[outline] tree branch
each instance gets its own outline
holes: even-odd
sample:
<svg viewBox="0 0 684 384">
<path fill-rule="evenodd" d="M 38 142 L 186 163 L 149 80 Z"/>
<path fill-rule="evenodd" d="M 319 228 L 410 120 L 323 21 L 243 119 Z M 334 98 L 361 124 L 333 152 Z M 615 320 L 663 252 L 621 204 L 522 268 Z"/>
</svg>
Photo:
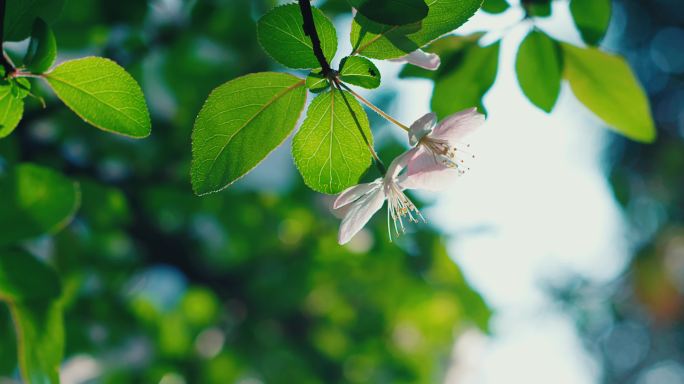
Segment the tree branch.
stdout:
<svg viewBox="0 0 684 384">
<path fill-rule="evenodd" d="M 15 67 L 8 61 L 3 49 L 4 41 L 5 15 L 6 5 L 6 0 L 0 0 L 0 65 L 4 66 L 6 76 L 15 71 Z"/>
<path fill-rule="evenodd" d="M 323 75 L 327 76 L 331 73 L 331 68 L 322 50 L 320 40 L 314 22 L 310 0 L 299 0 L 300 11 L 304 22 L 303 27 L 305 33 L 311 40 L 313 47 L 313 52 L 318 61 L 321 66 Z"/>
</svg>

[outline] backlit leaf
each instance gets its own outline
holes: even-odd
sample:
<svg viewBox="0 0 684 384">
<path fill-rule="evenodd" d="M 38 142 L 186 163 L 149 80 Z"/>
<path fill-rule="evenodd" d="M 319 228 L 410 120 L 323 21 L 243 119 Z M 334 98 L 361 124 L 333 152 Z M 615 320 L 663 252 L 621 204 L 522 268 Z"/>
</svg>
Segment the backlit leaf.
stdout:
<svg viewBox="0 0 684 384">
<path fill-rule="evenodd" d="M 316 97 L 309 107 L 306 118 L 293 140 L 292 152 L 295 163 L 307 185 L 315 191 L 330 194 L 335 194 L 357 183 L 371 164 L 370 152 L 368 146 L 374 144 L 367 116 L 364 110 L 350 93 L 333 89 Z"/>
<path fill-rule="evenodd" d="M 195 192 L 200 195 L 218 191 L 226 187 L 250 171 L 289 136 L 296 124 L 306 101 L 306 91 L 304 80 L 288 74 L 267 72 L 252 74 L 235 79 L 220 86 L 211 93 L 198 116 L 193 129 L 192 185 Z"/>
<path fill-rule="evenodd" d="M 429 9 L 424 0 L 347 0 L 352 7 L 356 8 L 358 12 L 374 22 L 391 25 L 400 25 L 418 22 L 427 16 Z"/>
<path fill-rule="evenodd" d="M 652 142 L 656 136 L 655 128 L 651 113 L 649 101 L 644 91 L 629 66 L 623 58 L 603 52 L 594 48 L 582 48 L 563 43 L 565 69 L 563 74 L 569 82 L 576 97 L 593 112 L 615 130 L 633 140 L 645 142 Z"/>
<path fill-rule="evenodd" d="M 52 66 L 55 60 L 57 53 L 57 46 L 54 34 L 45 21 L 41 19 L 36 19 L 33 26 L 30 43 L 23 61 L 25 66 L 33 73 L 39 74 L 44 72 Z"/>
<path fill-rule="evenodd" d="M 298 69 L 318 68 L 320 65 L 313 52 L 313 47 L 310 37 L 305 34 L 299 6 L 294 3 L 274 8 L 260 19 L 257 24 L 258 41 L 268 54 L 272 56 L 275 60 L 288 67 Z M 320 10 L 312 7 L 314 21 L 324 55 L 329 63 L 333 58 L 337 49 L 337 35 L 333 24 Z"/>
<path fill-rule="evenodd" d="M 149 135 L 151 130 L 150 118 L 145 99 L 141 89 L 137 82 L 124 69 L 114 62 L 108 59 L 97 57 L 88 57 L 69 61 L 63 63 L 44 75 L 46 79 L 57 95 L 64 103 L 86 122 L 105 131 L 116 133 L 134 138 L 143 138 Z"/>
<path fill-rule="evenodd" d="M 377 88 L 381 82 L 381 75 L 377 67 L 369 60 L 365 58 L 357 56 L 350 56 L 341 61 L 340 68 L 340 79 L 345 82 L 370 89 Z"/>
<path fill-rule="evenodd" d="M 9 135 L 16 127 L 22 118 L 24 107 L 24 103 L 22 98 L 16 96 L 12 91 L 12 86 L 9 82 L 4 84 L 0 84 L 0 139 Z"/>
<path fill-rule="evenodd" d="M 597 45 L 601 41 L 605 34 L 610 22 L 612 7 L 611 0 L 570 0 L 570 10 L 576 25 L 584 41 L 590 45 Z"/>
<path fill-rule="evenodd" d="M 542 32 L 534 30 L 528 34 L 519 47 L 516 62 L 516 70 L 518 81 L 523 92 L 531 102 L 546 112 L 551 112 L 559 96 L 562 74 L 562 62 L 558 46 L 555 41 Z"/>
<path fill-rule="evenodd" d="M 20 41 L 30 36 L 35 19 L 40 18 L 44 20 L 49 24 L 53 23 L 59 15 L 64 5 L 65 0 L 6 0 L 5 27 L 5 40 L 10 41 Z"/>
</svg>

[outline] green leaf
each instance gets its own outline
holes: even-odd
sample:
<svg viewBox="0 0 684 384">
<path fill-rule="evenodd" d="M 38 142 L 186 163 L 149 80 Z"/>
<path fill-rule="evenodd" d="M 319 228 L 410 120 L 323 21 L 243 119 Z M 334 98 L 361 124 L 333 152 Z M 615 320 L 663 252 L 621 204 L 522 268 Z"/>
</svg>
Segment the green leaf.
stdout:
<svg viewBox="0 0 684 384">
<path fill-rule="evenodd" d="M 257 33 L 258 41 L 267 53 L 272 56 L 275 60 L 288 67 L 298 69 L 318 68 L 320 65 L 313 52 L 313 47 L 310 37 L 305 34 L 303 27 L 303 21 L 298 4 L 290 4 L 274 8 L 257 22 Z M 321 43 L 321 48 L 328 62 L 332 61 L 337 49 L 337 37 L 335 28 L 331 21 L 318 9 L 312 7 L 314 21 Z"/>
<path fill-rule="evenodd" d="M 462 61 L 465 48 L 472 47 L 484 34 L 482 33 L 476 33 L 464 36 L 445 36 L 435 41 L 424 49 L 427 52 L 434 53 L 440 56 L 441 64 L 437 71 L 429 70 L 410 64 L 405 65 L 399 74 L 399 78 L 416 78 L 437 79 L 452 72 Z"/>
<path fill-rule="evenodd" d="M 288 74 L 268 72 L 247 75 L 225 83 L 212 92 L 198 115 L 193 132 L 192 186 L 195 192 L 200 195 L 216 192 L 225 188 L 251 170 L 288 137 L 294 128 L 304 107 L 306 100 L 306 90 L 303 79 Z"/>
<path fill-rule="evenodd" d="M 402 25 L 417 22 L 425 18 L 428 14 L 429 9 L 424 0 L 347 0 L 352 7 L 356 8 L 358 12 L 374 22 L 391 25 Z"/>
<path fill-rule="evenodd" d="M 62 305 L 58 301 L 46 302 L 35 302 L 14 302 L 10 304 L 10 308 L 17 332 L 19 361 L 20 369 L 25 382 L 33 384 L 59 384 L 59 368 L 63 358 L 65 337 Z"/>
<path fill-rule="evenodd" d="M 15 96 L 12 90 L 13 85 L 9 83 L 0 84 L 0 138 L 5 137 L 12 133 L 15 128 L 16 128 L 22 117 L 24 108 L 24 103 L 22 98 Z"/>
<path fill-rule="evenodd" d="M 372 163 L 368 146 L 373 146 L 373 139 L 366 113 L 361 106 L 350 93 L 333 89 L 316 97 L 309 107 L 306 118 L 293 140 L 292 152 L 295 163 L 308 187 L 316 191 L 329 194 L 335 194 L 357 183 Z"/>
<path fill-rule="evenodd" d="M 59 279 L 55 271 L 44 263 L 38 260 L 31 255 L 24 252 L 4 249 L 0 249 L 0 300 L 11 302 L 44 300 L 48 301 L 58 299 L 61 293 L 61 287 Z"/>
<path fill-rule="evenodd" d="M 97 57 L 88 57 L 62 63 L 44 76 L 59 98 L 71 109 L 86 122 L 103 130 L 134 138 L 143 138 L 149 135 L 151 131 L 150 117 L 142 90 L 132 76 L 116 63 L 108 59 Z"/>
<path fill-rule="evenodd" d="M 313 71 L 309 73 L 306 79 L 306 86 L 311 92 L 315 93 L 319 93 L 327 89 L 330 85 L 330 83 L 322 73 Z"/>
<path fill-rule="evenodd" d="M 464 53 L 463 61 L 459 66 L 436 82 L 431 102 L 432 109 L 441 119 L 451 114 L 470 107 L 478 106 L 480 110 L 485 111 L 482 105 L 482 98 L 494 83 L 497 73 L 500 42 L 486 47 L 475 45 L 468 48 Z"/>
<path fill-rule="evenodd" d="M 488 13 L 493 14 L 499 14 L 504 12 L 511 7 L 506 0 L 484 0 L 484 2 L 481 9 Z"/>
<path fill-rule="evenodd" d="M 480 8 L 481 0 L 433 0 L 429 6 L 428 16 L 418 23 L 401 26 L 386 25 L 374 22 L 360 14 L 356 15 L 352 24 L 351 41 L 354 52 L 371 58 L 382 59 L 398 58 L 424 46 L 443 35 L 452 31 L 464 24 Z"/>
<path fill-rule="evenodd" d="M 524 6 L 528 15 L 534 17 L 547 17 L 551 15 L 552 11 L 551 0 L 529 0 L 524 2 Z"/>
<path fill-rule="evenodd" d="M 340 67 L 340 79 L 345 82 L 365 88 L 372 89 L 379 87 L 381 80 L 381 74 L 377 67 L 369 60 L 365 58 L 357 56 L 349 56 L 342 60 Z"/>
<path fill-rule="evenodd" d="M 570 5 L 570 10 L 576 25 L 584 41 L 590 45 L 598 45 L 603 38 L 606 32 L 610 22 L 612 7 L 611 0 L 571 0 Z"/>
<path fill-rule="evenodd" d="M 54 34 L 45 21 L 39 18 L 35 20 L 32 31 L 30 43 L 23 61 L 28 70 L 33 73 L 39 74 L 44 72 L 52 66 L 56 58 L 57 52 L 57 46 Z"/>
<path fill-rule="evenodd" d="M 562 76 L 562 61 L 557 43 L 544 33 L 534 30 L 528 34 L 519 47 L 516 62 L 516 70 L 518 81 L 523 92 L 532 103 L 548 113 L 553 109 L 559 96 Z"/>
<path fill-rule="evenodd" d="M 20 41 L 30 36 L 33 25 L 35 19 L 40 18 L 51 24 L 56 20 L 60 13 L 64 4 L 65 0 L 10 0 L 6 2 L 5 25 L 4 29 L 6 41 Z"/>
<path fill-rule="evenodd" d="M 47 233 L 55 233 L 70 222 L 78 207 L 80 199 L 78 185 L 58 173 L 46 168 L 30 164 L 19 164 L 8 173 L 0 175 L 0 196 L 3 196 L 3 204 L 0 210 L 0 245 L 10 244 Z"/>
<path fill-rule="evenodd" d="M 595 48 L 582 48 L 562 43 L 565 65 L 564 76 L 569 82 L 574 93 L 579 100 L 606 123 L 618 132 L 631 139 L 643 142 L 651 142 L 657 137 L 648 98 L 629 66 L 623 58 L 603 52 Z"/>
</svg>

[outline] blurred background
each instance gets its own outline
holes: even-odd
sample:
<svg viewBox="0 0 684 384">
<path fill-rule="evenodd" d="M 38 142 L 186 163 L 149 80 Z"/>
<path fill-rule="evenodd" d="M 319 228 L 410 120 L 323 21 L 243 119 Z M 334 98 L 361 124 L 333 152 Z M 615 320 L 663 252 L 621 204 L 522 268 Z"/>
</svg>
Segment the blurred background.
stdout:
<svg viewBox="0 0 684 384">
<path fill-rule="evenodd" d="M 384 215 L 380 215 L 346 247 L 336 245 L 338 220 L 328 211 L 330 199 L 305 188 L 284 145 L 234 187 L 210 197 L 194 197 L 189 184 L 190 134 L 194 118 L 212 88 L 243 74 L 267 70 L 284 70 L 266 56 L 256 41 L 255 21 L 278 1 L 220 0 L 69 0 L 55 28 L 61 60 L 93 54 L 109 56 L 128 69 L 143 86 L 153 118 L 153 134 L 141 142 L 118 137 L 88 127 L 47 93 L 47 109 L 29 101 L 25 117 L 13 135 L 0 141 L 0 170 L 24 161 L 52 167 L 81 182 L 83 204 L 74 222 L 56 236 L 40 238 L 24 245 L 57 266 L 65 288 L 67 347 L 61 374 L 64 383 L 475 383 L 622 383 L 659 384 L 684 383 L 684 4 L 679 0 L 614 0 L 613 16 L 603 49 L 625 55 L 649 94 L 659 136 L 653 145 L 637 144 L 611 132 L 576 100 L 565 84 L 556 110 L 547 116 L 524 98 L 515 79 L 514 60 L 518 45 L 530 28 L 517 1 L 502 15 L 479 13 L 457 33 L 487 32 L 483 41 L 503 38 L 496 82 L 482 102 L 489 112 L 488 124 L 470 141 L 478 156 L 469 173 L 443 194 L 414 194 L 430 223 L 389 244 Z M 382 62 L 383 87 L 365 95 L 406 124 L 428 112 L 433 83 L 423 79 L 398 79 L 401 64 Z M 17 383 L 14 335 L 5 306 L 0 308 L 0 383 Z M 553 14 L 534 23 L 555 38 L 581 44 L 565 1 L 553 1 Z M 403 134 L 370 113 L 381 157 L 388 160 L 407 145 Z M 348 35 L 351 16 L 344 0 L 314 1 L 335 21 L 341 41 L 337 59 L 350 50 Z"/>
</svg>

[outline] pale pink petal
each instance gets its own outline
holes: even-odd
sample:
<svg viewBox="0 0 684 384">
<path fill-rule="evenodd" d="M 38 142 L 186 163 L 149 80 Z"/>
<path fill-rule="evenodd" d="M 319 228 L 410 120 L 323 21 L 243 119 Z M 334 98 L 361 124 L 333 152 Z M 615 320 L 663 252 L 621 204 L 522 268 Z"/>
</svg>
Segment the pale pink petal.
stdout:
<svg viewBox="0 0 684 384">
<path fill-rule="evenodd" d="M 447 187 L 454 178 L 459 174 L 457 170 L 447 167 L 442 163 L 428 150 L 421 145 L 417 147 L 415 154 L 408 163 L 406 172 L 402 174 L 398 177 L 397 182 L 402 189 L 420 189 L 434 191 L 440 191 Z"/>
<path fill-rule="evenodd" d="M 350 187 L 341 193 L 339 195 L 333 204 L 333 209 L 337 209 L 355 201 L 371 191 L 376 188 L 380 188 L 381 184 L 381 178 L 370 183 L 365 183 Z"/>
<path fill-rule="evenodd" d="M 435 126 L 437 119 L 437 115 L 431 112 L 426 114 L 417 120 L 410 126 L 409 134 L 409 142 L 411 146 L 415 146 L 424 136 L 432 132 Z"/>
<path fill-rule="evenodd" d="M 385 195 L 382 188 L 380 188 L 366 195 L 353 204 L 342 221 L 339 232 L 338 239 L 338 243 L 342 245 L 350 241 L 366 224 L 370 219 L 382 206 L 385 200 Z"/>
<path fill-rule="evenodd" d="M 418 150 L 418 147 L 414 147 L 396 157 L 389 166 L 385 175 L 385 179 L 392 179 L 396 177 L 405 169 L 409 162 L 415 155 Z"/>
<path fill-rule="evenodd" d="M 400 62 L 404 62 L 409 63 L 422 68 L 429 70 L 437 70 L 441 63 L 441 59 L 437 54 L 433 53 L 428 53 L 422 50 L 418 49 L 402 57 L 396 59 L 392 59 L 389 61 Z"/>
<path fill-rule="evenodd" d="M 476 108 L 471 108 L 451 115 L 441 121 L 433 131 L 430 137 L 446 140 L 450 142 L 456 142 L 473 131 L 481 126 L 485 121 L 484 115 L 478 113 Z"/>
</svg>

